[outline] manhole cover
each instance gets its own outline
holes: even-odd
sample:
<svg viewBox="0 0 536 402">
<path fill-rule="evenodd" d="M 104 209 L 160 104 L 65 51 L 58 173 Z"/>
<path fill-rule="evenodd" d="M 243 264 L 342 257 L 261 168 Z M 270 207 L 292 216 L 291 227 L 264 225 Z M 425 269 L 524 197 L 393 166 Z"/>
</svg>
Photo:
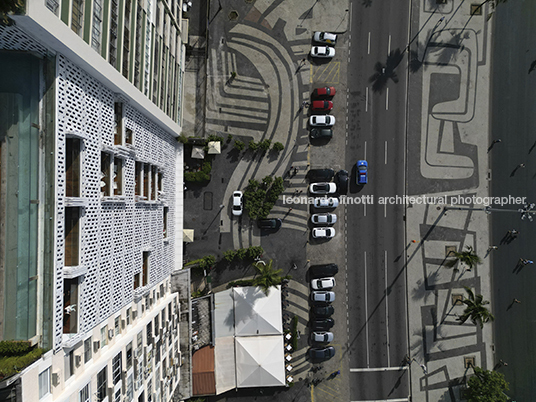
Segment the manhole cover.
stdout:
<svg viewBox="0 0 536 402">
<path fill-rule="evenodd" d="M 237 20 L 239 16 L 238 12 L 234 10 L 229 13 L 229 19 L 232 21 Z"/>
</svg>

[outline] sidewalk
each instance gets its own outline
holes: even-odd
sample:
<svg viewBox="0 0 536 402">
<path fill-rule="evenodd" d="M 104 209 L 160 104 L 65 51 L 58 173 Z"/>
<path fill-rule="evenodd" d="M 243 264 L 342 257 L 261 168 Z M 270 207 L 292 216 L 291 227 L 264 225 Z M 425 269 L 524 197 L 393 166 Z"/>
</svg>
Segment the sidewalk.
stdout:
<svg viewBox="0 0 536 402">
<path fill-rule="evenodd" d="M 418 71 L 410 73 L 409 114 L 407 161 L 408 171 L 408 196 L 451 196 L 464 195 L 489 196 L 488 161 L 487 148 L 489 144 L 490 60 L 491 26 L 493 19 L 485 22 L 490 5 L 485 5 L 483 15 L 470 15 L 470 4 L 459 0 L 455 0 L 438 6 L 413 2 L 411 37 L 421 30 L 410 49 L 414 60 L 424 60 L 424 64 L 416 63 Z M 416 363 L 411 364 L 411 386 L 413 401 L 459 400 L 467 376 L 472 374 L 469 364 L 491 370 L 494 365 L 492 324 L 485 325 L 483 330 L 469 322 L 460 326 L 456 316 L 462 315 L 465 305 L 456 303 L 457 298 L 466 296 L 465 286 L 469 287 L 477 294 L 482 294 L 485 300 L 492 300 L 491 287 L 490 259 L 486 252 L 489 245 L 489 216 L 482 211 L 460 210 L 444 210 L 443 206 L 414 204 L 406 207 L 406 222 L 408 309 L 410 345 L 409 355 Z M 470 272 L 459 265 L 446 267 L 446 258 L 451 250 L 461 251 L 470 245 L 484 261 Z"/>
</svg>

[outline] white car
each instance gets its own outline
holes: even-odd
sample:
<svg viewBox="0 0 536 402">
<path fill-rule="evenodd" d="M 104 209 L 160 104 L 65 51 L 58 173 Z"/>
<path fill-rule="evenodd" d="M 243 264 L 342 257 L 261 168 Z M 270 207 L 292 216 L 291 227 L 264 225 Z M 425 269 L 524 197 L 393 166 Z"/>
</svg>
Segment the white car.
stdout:
<svg viewBox="0 0 536 402">
<path fill-rule="evenodd" d="M 313 214 L 311 217 L 311 221 L 315 224 L 333 224 L 337 222 L 337 218 L 336 214 L 328 213 L 322 213 L 318 214 Z"/>
<path fill-rule="evenodd" d="M 329 343 L 333 341 L 334 340 L 334 336 L 332 332 L 323 331 L 321 332 L 313 332 L 311 335 L 311 340 L 312 342 L 321 343 Z"/>
<path fill-rule="evenodd" d="M 233 204 L 232 211 L 233 215 L 238 216 L 242 215 L 243 211 L 243 193 L 240 191 L 237 191 L 233 192 Z"/>
<path fill-rule="evenodd" d="M 311 127 L 330 127 L 334 125 L 335 123 L 335 119 L 333 116 L 329 115 L 312 115 L 309 120 L 309 123 Z"/>
<path fill-rule="evenodd" d="M 309 125 L 312 127 L 330 127 L 335 125 L 335 117 L 325 114 L 321 114 L 319 115 L 314 115 L 309 118 Z"/>
<path fill-rule="evenodd" d="M 322 183 L 314 183 L 310 184 L 309 190 L 311 194 L 320 195 L 328 194 L 332 194 L 336 192 L 337 191 L 337 187 L 335 183 L 331 182 L 324 182 Z"/>
<path fill-rule="evenodd" d="M 314 41 L 334 46 L 336 43 L 337 39 L 337 35 L 332 33 L 324 32 L 315 32 L 313 36 Z"/>
<path fill-rule="evenodd" d="M 310 53 L 312 57 L 325 58 L 333 58 L 335 55 L 335 49 L 331 47 L 325 46 L 313 46 L 311 49 Z"/>
<path fill-rule="evenodd" d="M 330 227 L 320 227 L 316 228 L 313 228 L 312 233 L 313 238 L 333 238 L 335 235 L 335 229 Z"/>
<path fill-rule="evenodd" d="M 324 197 L 322 198 L 315 198 L 314 201 L 314 207 L 319 208 L 334 208 L 338 206 L 340 201 L 336 198 L 332 197 Z"/>
<path fill-rule="evenodd" d="M 328 290 L 332 289 L 335 285 L 335 279 L 332 277 L 325 277 L 327 278 L 313 279 L 311 282 L 311 287 L 315 290 Z"/>
<path fill-rule="evenodd" d="M 313 291 L 311 294 L 311 300 L 314 302 L 325 303 L 329 303 L 334 301 L 335 299 L 335 293 L 331 291 Z"/>
</svg>

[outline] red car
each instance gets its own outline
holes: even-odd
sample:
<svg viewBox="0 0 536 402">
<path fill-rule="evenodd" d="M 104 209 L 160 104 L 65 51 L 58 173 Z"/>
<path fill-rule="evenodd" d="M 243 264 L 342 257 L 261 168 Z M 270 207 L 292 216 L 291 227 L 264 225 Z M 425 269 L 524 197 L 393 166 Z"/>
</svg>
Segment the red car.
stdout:
<svg viewBox="0 0 536 402">
<path fill-rule="evenodd" d="M 313 93 L 313 97 L 316 98 L 322 98 L 331 97 L 335 95 L 337 90 L 333 87 L 324 87 L 322 88 L 318 88 L 314 89 Z"/>
<path fill-rule="evenodd" d="M 329 112 L 333 107 L 333 103 L 334 102 L 330 101 L 317 100 L 312 102 L 312 106 L 311 107 L 313 111 L 318 112 L 318 111 L 323 112 Z"/>
</svg>

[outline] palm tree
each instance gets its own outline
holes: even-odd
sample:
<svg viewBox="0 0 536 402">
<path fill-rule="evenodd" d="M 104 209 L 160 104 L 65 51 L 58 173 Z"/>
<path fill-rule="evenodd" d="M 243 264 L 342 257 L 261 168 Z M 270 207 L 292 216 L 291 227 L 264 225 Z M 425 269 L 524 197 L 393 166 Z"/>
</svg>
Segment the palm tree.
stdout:
<svg viewBox="0 0 536 402">
<path fill-rule="evenodd" d="M 271 286 L 276 286 L 281 284 L 282 280 L 288 278 L 280 276 L 282 269 L 277 270 L 272 267 L 273 263 L 273 260 L 270 260 L 267 265 L 262 262 L 254 263 L 254 265 L 258 272 L 258 276 L 255 277 L 253 281 L 253 285 L 261 287 L 264 293 L 268 295 Z"/>
<path fill-rule="evenodd" d="M 453 252 L 454 255 L 457 260 L 467 265 L 469 270 L 470 270 L 478 264 L 481 264 L 482 262 L 481 258 L 475 253 L 473 248 L 471 246 L 467 246 L 466 250 L 461 252 Z"/>
<path fill-rule="evenodd" d="M 482 295 L 475 295 L 471 289 L 467 287 L 464 287 L 468 294 L 468 298 L 461 301 L 467 306 L 464 311 L 464 312 L 458 319 L 460 322 L 460 324 L 463 324 L 470 318 L 473 324 L 479 323 L 481 328 L 483 328 L 483 324 L 490 321 L 494 321 L 494 316 L 490 312 L 485 306 L 491 302 L 487 301 L 484 301 Z"/>
</svg>

